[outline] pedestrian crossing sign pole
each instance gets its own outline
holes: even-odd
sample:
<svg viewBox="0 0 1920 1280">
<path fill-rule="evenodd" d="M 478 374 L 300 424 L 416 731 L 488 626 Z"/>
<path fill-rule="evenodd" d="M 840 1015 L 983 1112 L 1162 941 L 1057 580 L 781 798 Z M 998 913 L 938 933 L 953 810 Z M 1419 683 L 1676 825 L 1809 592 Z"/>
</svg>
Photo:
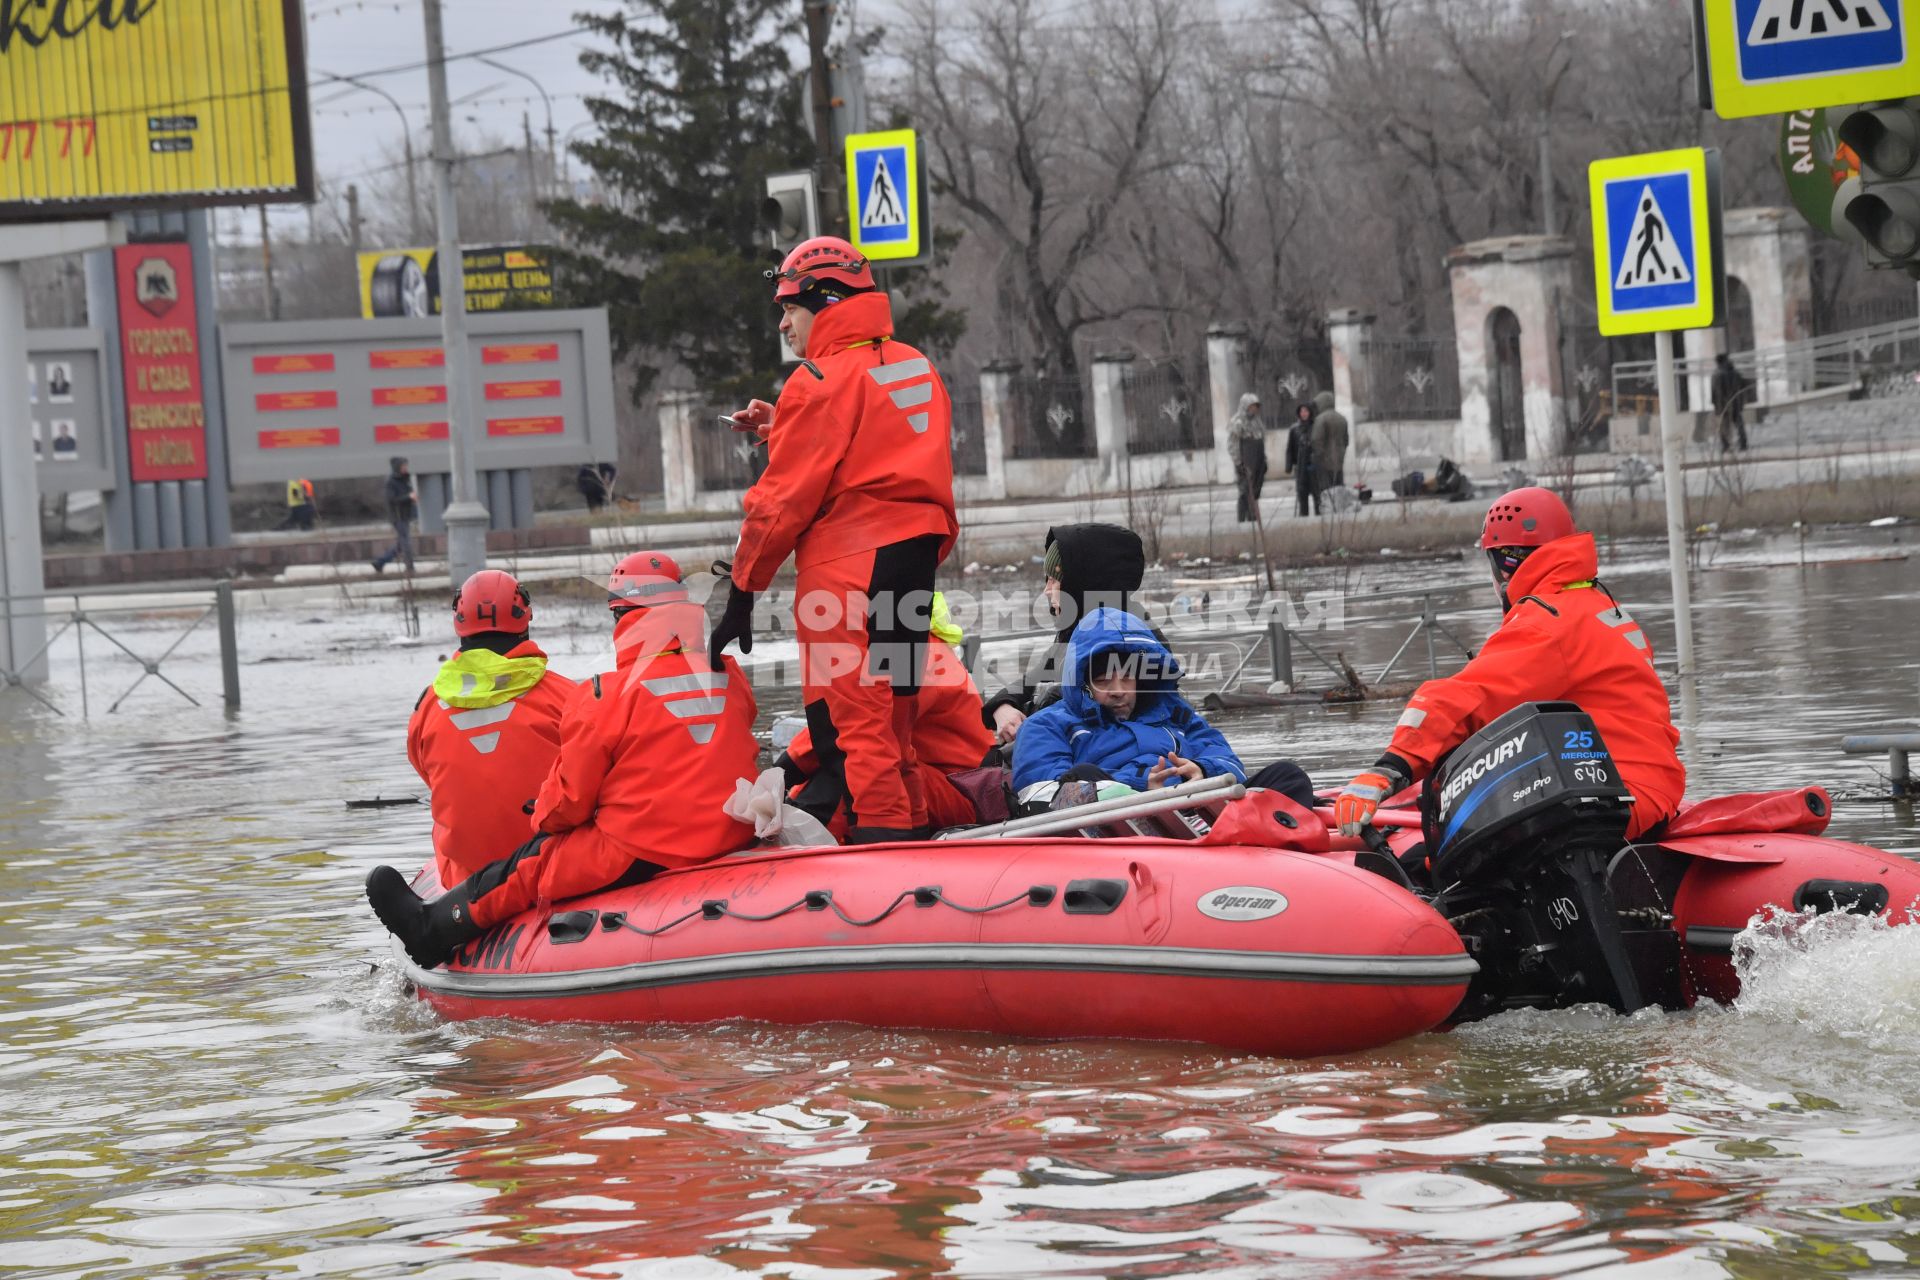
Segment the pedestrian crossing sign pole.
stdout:
<svg viewBox="0 0 1920 1280">
<path fill-rule="evenodd" d="M 925 187 L 916 134 L 912 128 L 847 136 L 845 147 L 849 240 L 863 255 L 877 264 L 906 265 L 925 259 Z"/>
<path fill-rule="evenodd" d="M 1589 167 L 1598 327 L 1606 337 L 1653 333 L 1655 341 L 1668 537 L 1684 740 L 1688 755 L 1698 709 L 1687 562 L 1688 545 L 1684 477 L 1684 445 L 1678 424 L 1673 330 L 1711 328 L 1726 311 L 1720 222 L 1719 153 L 1713 149 L 1692 148 L 1599 160 Z"/>
<path fill-rule="evenodd" d="M 1695 0 L 1698 53 L 1703 55 L 1712 109 L 1725 119 L 1920 95 L 1920 61 L 1914 58 L 1916 0 Z"/>
</svg>

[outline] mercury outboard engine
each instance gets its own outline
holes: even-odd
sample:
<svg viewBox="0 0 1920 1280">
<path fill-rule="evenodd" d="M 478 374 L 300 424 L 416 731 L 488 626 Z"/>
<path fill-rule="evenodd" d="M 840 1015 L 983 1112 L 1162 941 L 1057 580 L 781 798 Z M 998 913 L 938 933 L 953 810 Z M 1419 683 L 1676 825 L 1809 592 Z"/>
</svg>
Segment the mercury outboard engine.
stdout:
<svg viewBox="0 0 1920 1280">
<path fill-rule="evenodd" d="M 1627 1013 L 1650 1003 L 1670 1003 L 1661 972 L 1676 971 L 1671 929 L 1630 929 L 1608 886 L 1608 864 L 1624 844 L 1632 801 L 1592 720 L 1574 703 L 1524 704 L 1499 717 L 1448 755 L 1427 779 L 1422 797 L 1426 849 L 1430 851 L 1436 908 L 1451 921 L 1482 968 L 1457 1015 L 1462 1021 L 1517 1006 L 1552 1007 L 1599 1001 Z"/>
</svg>

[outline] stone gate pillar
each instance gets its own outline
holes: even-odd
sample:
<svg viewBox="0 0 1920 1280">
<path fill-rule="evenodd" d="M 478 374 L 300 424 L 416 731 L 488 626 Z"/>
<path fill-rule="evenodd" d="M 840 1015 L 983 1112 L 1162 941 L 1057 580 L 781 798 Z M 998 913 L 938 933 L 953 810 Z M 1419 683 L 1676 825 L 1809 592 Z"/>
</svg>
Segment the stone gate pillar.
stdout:
<svg viewBox="0 0 1920 1280">
<path fill-rule="evenodd" d="M 662 453 L 663 505 L 668 512 L 692 511 L 698 508 L 699 479 L 693 445 L 694 422 L 700 396 L 690 391 L 667 391 L 661 395 L 658 404 L 659 436 Z"/>
<path fill-rule="evenodd" d="M 1091 364 L 1092 402 L 1091 409 L 1102 488 L 1109 493 L 1126 487 L 1131 448 L 1130 435 L 1131 426 L 1124 395 L 1125 373 L 1134 356 L 1127 352 L 1095 353 Z"/>
<path fill-rule="evenodd" d="M 1812 298 L 1807 227 L 1795 210 L 1775 207 L 1733 209 L 1724 214 L 1724 243 L 1727 274 L 1743 283 L 1751 300 L 1755 348 L 1762 349 L 1801 341 L 1812 336 Z M 1807 387 L 1811 369 L 1775 360 L 1760 368 L 1755 387 L 1760 403 L 1773 403 Z"/>
<path fill-rule="evenodd" d="M 1529 235 L 1486 239 L 1458 247 L 1448 255 L 1461 389 L 1461 420 L 1458 439 L 1459 463 L 1487 468 L 1490 464 L 1522 460 L 1504 453 L 1495 416 L 1498 368 L 1494 340 L 1495 318 L 1504 310 L 1519 323 L 1519 397 L 1525 428 L 1525 459 L 1534 463 L 1561 453 L 1568 392 L 1560 360 L 1560 323 L 1555 297 L 1572 295 L 1574 243 L 1566 237 Z"/>
<path fill-rule="evenodd" d="M 1209 327 L 1206 343 L 1214 452 L 1214 474 L 1218 483 L 1231 483 L 1233 479 L 1232 456 L 1228 440 L 1230 420 L 1238 408 L 1241 395 L 1250 390 L 1261 391 L 1251 386 L 1248 355 L 1248 333 L 1244 327 L 1234 323 L 1217 323 Z"/>
<path fill-rule="evenodd" d="M 1328 313 L 1327 330 L 1336 405 L 1354 428 L 1371 417 L 1370 407 L 1374 402 L 1371 371 L 1369 366 L 1367 349 L 1372 340 L 1376 316 L 1353 308 L 1336 308 Z"/>
<path fill-rule="evenodd" d="M 986 471 L 985 497 L 1003 499 L 1006 495 L 1006 463 L 1013 426 L 1014 404 L 1014 378 L 1020 368 L 1017 362 L 996 360 L 983 367 L 978 375 L 982 414 L 982 429 Z"/>
</svg>

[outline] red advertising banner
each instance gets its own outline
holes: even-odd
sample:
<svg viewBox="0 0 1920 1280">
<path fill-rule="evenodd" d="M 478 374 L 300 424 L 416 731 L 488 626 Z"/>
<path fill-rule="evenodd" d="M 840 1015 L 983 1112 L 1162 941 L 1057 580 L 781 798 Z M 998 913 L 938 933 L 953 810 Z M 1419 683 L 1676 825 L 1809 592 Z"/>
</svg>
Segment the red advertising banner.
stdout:
<svg viewBox="0 0 1920 1280">
<path fill-rule="evenodd" d="M 509 436 L 563 434 L 565 420 L 559 416 L 489 419 L 487 425 L 488 436 Z"/>
<path fill-rule="evenodd" d="M 449 424 L 445 422 L 424 422 L 420 423 L 375 425 L 374 436 L 378 444 L 405 444 L 447 440 L 449 436 Z"/>
<path fill-rule="evenodd" d="M 373 369 L 411 369 L 444 367 L 444 349 L 436 347 L 370 351 L 368 355 L 369 367 Z"/>
<path fill-rule="evenodd" d="M 256 410 L 262 412 L 300 411 L 338 407 L 338 393 L 330 390 L 257 394 L 255 399 Z"/>
<path fill-rule="evenodd" d="M 373 388 L 372 403 L 376 406 L 403 406 L 447 403 L 447 388 L 443 385 L 438 386 L 382 387 Z"/>
<path fill-rule="evenodd" d="M 490 345 L 482 347 L 482 362 L 487 365 L 556 362 L 559 357 L 559 345 L 552 343 L 524 343 L 522 344 Z"/>
<path fill-rule="evenodd" d="M 558 379 L 505 382 L 490 382 L 485 385 L 485 399 L 490 400 L 508 400 L 558 397 L 562 391 L 562 384 Z"/>
<path fill-rule="evenodd" d="M 255 356 L 252 361 L 252 371 L 258 375 L 269 375 L 326 372 L 335 371 L 335 356 L 329 352 L 320 353 Z"/>
<path fill-rule="evenodd" d="M 257 433 L 260 449 L 274 449 L 335 447 L 341 443 L 341 430 L 336 427 L 320 428 L 303 428 L 263 431 Z"/>
<path fill-rule="evenodd" d="M 114 255 L 132 482 L 203 480 L 209 475 L 206 453 L 206 417 L 202 386 L 191 250 L 185 243 L 155 243 L 118 246 Z"/>
</svg>

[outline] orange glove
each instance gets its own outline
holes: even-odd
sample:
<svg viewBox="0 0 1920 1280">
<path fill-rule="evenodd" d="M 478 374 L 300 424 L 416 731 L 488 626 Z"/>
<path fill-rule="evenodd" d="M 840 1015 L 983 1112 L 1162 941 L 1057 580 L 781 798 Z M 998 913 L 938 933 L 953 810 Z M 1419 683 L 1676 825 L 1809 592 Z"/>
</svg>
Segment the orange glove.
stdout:
<svg viewBox="0 0 1920 1280">
<path fill-rule="evenodd" d="M 1334 806 L 1334 820 L 1341 834 L 1350 837 L 1359 835 L 1362 828 L 1371 822 L 1381 802 L 1404 785 L 1377 768 L 1358 774 L 1337 797 Z"/>
</svg>

